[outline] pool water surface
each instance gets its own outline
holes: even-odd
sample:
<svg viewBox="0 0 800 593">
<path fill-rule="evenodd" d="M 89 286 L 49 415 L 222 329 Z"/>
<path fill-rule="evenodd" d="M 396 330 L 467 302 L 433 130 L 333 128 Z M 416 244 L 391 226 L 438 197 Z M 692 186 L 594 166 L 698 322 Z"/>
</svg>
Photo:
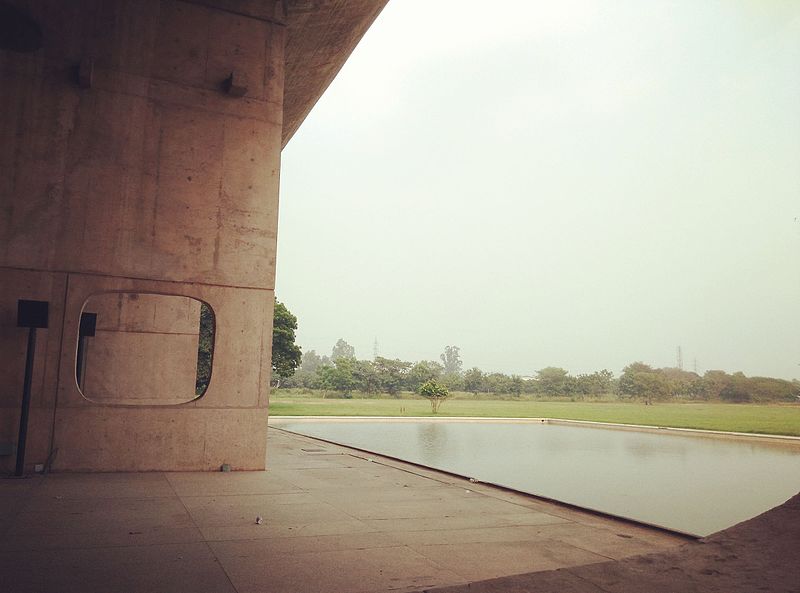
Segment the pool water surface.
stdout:
<svg viewBox="0 0 800 593">
<path fill-rule="evenodd" d="M 783 503 L 800 490 L 800 442 L 723 438 L 687 433 L 623 430 L 590 426 L 532 422 L 452 421 L 298 420 L 275 417 L 269 421 L 275 427 L 398 458 L 537 495 L 692 534 L 704 536 L 733 525 Z"/>
</svg>

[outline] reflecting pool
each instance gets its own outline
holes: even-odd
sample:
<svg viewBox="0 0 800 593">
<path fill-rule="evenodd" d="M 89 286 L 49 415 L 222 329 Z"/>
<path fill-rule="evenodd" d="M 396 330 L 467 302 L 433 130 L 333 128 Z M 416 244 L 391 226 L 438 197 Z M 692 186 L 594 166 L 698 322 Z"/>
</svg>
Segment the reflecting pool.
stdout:
<svg viewBox="0 0 800 593">
<path fill-rule="evenodd" d="M 307 421 L 273 417 L 271 424 L 294 432 L 380 453 L 561 501 L 697 535 L 707 535 L 754 516 L 784 502 L 800 490 L 800 442 L 724 438 L 686 433 L 624 430 L 581 425 L 529 422 L 400 421 L 328 420 Z"/>
</svg>

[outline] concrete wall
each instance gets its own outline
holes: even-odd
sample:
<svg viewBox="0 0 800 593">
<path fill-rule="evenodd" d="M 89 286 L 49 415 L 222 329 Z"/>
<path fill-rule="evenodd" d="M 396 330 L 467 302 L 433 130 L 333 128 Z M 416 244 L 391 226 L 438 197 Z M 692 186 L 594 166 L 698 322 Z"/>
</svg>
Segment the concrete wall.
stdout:
<svg viewBox="0 0 800 593">
<path fill-rule="evenodd" d="M 78 382 L 83 395 L 94 402 L 132 405 L 184 403 L 196 399 L 197 366 L 201 302 L 191 298 L 147 293 L 103 293 L 89 298 L 84 307 L 84 312 L 93 312 L 96 316 L 96 334 L 83 339 L 81 376 Z"/>
<path fill-rule="evenodd" d="M 211 470 L 226 462 L 238 469 L 264 468 L 270 358 L 286 27 L 281 1 L 207 0 L 21 0 L 10 2 L 29 13 L 42 27 L 44 47 L 29 54 L 0 50 L 0 171 L 0 410 L 0 441 L 16 441 L 26 332 L 15 327 L 17 298 L 32 298 L 50 301 L 50 328 L 39 332 L 27 464 L 42 463 L 55 448 L 55 470 Z M 186 404 L 130 406 L 88 400 L 77 388 L 74 371 L 80 310 L 91 295 L 115 291 L 168 294 L 195 298 L 210 303 L 218 319 L 212 381 L 205 396 Z M 224 92 L 220 85 L 232 71 L 246 81 L 247 94 L 239 99 Z M 75 69 L 93 59 L 92 87 L 80 88 Z M 14 458 L 0 457 L 0 469 L 11 469 Z"/>
</svg>

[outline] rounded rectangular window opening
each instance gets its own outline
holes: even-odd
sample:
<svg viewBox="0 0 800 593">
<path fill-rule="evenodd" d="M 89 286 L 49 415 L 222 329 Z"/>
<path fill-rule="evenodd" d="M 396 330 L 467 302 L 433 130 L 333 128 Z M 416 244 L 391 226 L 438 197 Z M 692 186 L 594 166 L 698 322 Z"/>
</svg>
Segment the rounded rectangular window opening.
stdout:
<svg viewBox="0 0 800 593">
<path fill-rule="evenodd" d="M 105 292 L 89 296 L 82 307 L 77 342 L 75 366 L 75 381 L 82 395 L 91 402 L 118 405 L 176 405 L 190 402 L 204 395 L 211 381 L 216 324 L 214 311 L 208 303 L 187 296 L 140 292 Z"/>
</svg>

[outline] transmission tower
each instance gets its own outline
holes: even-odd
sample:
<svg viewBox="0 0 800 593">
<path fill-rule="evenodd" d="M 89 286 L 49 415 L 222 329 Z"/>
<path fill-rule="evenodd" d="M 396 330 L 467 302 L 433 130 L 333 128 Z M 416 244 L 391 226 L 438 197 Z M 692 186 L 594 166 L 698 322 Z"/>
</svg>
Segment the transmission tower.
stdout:
<svg viewBox="0 0 800 593">
<path fill-rule="evenodd" d="M 377 337 L 376 337 L 373 344 L 373 359 L 377 359 L 379 355 L 379 349 Z"/>
<path fill-rule="evenodd" d="M 677 348 L 677 368 L 681 370 L 683 370 L 683 364 L 682 349 L 680 345 Z"/>
</svg>

